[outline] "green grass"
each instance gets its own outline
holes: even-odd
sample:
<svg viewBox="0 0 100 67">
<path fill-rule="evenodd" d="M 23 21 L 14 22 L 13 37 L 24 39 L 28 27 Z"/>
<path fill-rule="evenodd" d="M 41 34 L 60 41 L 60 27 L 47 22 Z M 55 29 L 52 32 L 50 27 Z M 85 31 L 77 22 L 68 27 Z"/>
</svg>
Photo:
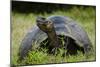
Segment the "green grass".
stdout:
<svg viewBox="0 0 100 67">
<path fill-rule="evenodd" d="M 43 16 L 47 17 L 53 15 L 60 15 L 67 16 L 78 22 L 78 24 L 82 26 L 86 31 L 87 32 L 90 39 L 95 50 L 95 27 L 96 21 L 95 17 L 96 17 L 95 11 L 96 10 L 91 7 L 85 9 L 81 8 L 73 7 L 71 10 L 63 11 L 60 10 L 52 13 L 53 14 L 46 14 L 48 13 L 42 14 L 38 14 L 38 15 L 33 13 L 25 14 L 12 12 L 12 16 L 11 29 L 12 29 L 11 36 L 12 37 L 11 44 L 12 44 L 11 47 L 12 45 L 11 50 L 12 50 L 11 53 L 12 53 L 11 56 L 11 63 L 14 65 L 32 64 L 39 64 L 54 63 L 71 62 L 87 61 L 91 61 L 95 60 L 95 55 L 88 56 L 90 57 L 87 60 L 85 57 L 80 51 L 78 54 L 79 55 L 71 56 L 61 57 L 61 54 L 56 55 L 58 56 L 50 55 L 47 53 L 46 52 L 47 49 L 43 49 L 42 51 L 37 50 L 33 51 L 30 51 L 28 56 L 24 59 L 26 60 L 22 60 L 24 61 L 20 63 L 17 62 L 18 58 L 17 54 L 18 54 L 19 47 L 22 40 L 26 34 L 29 29 L 34 26 L 36 19 L 37 16 Z"/>
</svg>

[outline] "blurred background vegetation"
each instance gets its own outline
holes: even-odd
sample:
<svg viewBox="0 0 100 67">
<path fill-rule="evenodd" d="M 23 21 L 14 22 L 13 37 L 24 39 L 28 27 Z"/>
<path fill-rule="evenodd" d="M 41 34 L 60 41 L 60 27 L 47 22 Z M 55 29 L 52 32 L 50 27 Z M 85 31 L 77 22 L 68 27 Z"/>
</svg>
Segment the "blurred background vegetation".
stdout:
<svg viewBox="0 0 100 67">
<path fill-rule="evenodd" d="M 96 31 L 95 33 L 96 27 L 95 29 L 96 19 L 96 7 L 94 6 L 86 6 L 80 5 L 60 4 L 51 3 L 29 2 L 16 1 L 12 1 L 11 4 L 11 8 L 12 6 L 11 11 L 11 64 L 15 65 L 19 65 L 22 64 L 20 65 L 31 64 L 40 64 L 53 63 L 72 62 L 89 61 L 94 61 L 95 59 L 95 55 L 90 56 L 88 59 L 85 59 L 84 55 L 80 53 L 78 55 L 74 56 L 69 56 L 64 58 L 59 55 L 55 57 L 56 56 L 48 55 L 48 54 L 41 51 L 37 51 L 37 54 L 35 51 L 31 51 L 24 61 L 23 59 L 23 62 L 19 63 L 17 62 L 18 58 L 17 53 L 18 55 L 19 47 L 20 45 L 22 40 L 30 28 L 32 28 L 36 22 L 34 21 L 36 21 L 36 17 L 38 16 L 42 16 L 47 17 L 53 15 L 58 15 L 67 16 L 73 19 L 74 20 L 85 29 L 91 41 L 93 46 L 94 46 L 94 50 L 95 48 L 95 35 Z M 44 49 L 43 49 L 44 51 L 46 50 Z"/>
</svg>

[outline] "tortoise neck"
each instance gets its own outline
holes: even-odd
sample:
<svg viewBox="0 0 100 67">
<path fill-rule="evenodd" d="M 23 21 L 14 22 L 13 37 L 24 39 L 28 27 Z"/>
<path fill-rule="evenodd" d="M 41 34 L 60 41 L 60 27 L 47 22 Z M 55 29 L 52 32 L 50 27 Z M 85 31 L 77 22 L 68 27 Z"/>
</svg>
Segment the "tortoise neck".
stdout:
<svg viewBox="0 0 100 67">
<path fill-rule="evenodd" d="M 57 35 L 55 29 L 51 30 L 53 31 L 47 32 L 49 43 L 50 41 L 50 46 L 58 47 L 59 45 L 59 43 Z"/>
</svg>

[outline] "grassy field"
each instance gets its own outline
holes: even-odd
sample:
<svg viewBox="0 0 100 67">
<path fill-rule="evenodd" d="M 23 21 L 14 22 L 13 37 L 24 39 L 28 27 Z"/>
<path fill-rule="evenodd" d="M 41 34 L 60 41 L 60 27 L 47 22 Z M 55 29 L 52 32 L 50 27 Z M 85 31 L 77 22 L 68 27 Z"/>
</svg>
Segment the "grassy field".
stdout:
<svg viewBox="0 0 100 67">
<path fill-rule="evenodd" d="M 43 16 L 47 17 L 53 15 L 60 15 L 67 16 L 78 22 L 78 24 L 82 26 L 86 31 L 87 32 L 90 39 L 95 50 L 95 30 L 96 18 L 95 20 L 96 15 L 95 13 L 95 9 L 91 7 L 85 9 L 81 8 L 73 7 L 72 9 L 65 11 L 61 10 L 54 12 L 51 14 L 46 14 L 48 13 L 42 14 L 26 13 L 28 14 L 22 13 L 12 12 L 11 19 L 12 17 L 11 28 L 11 38 L 12 36 L 11 41 L 11 64 L 16 65 L 34 64 L 39 64 L 54 63 L 71 62 L 87 61 L 91 61 L 95 60 L 95 55 L 88 56 L 90 57 L 87 60 L 85 57 L 80 51 L 78 54 L 79 55 L 71 56 L 61 57 L 61 54 L 59 54 L 56 56 L 50 55 L 46 53 L 42 52 L 45 51 L 47 50 L 45 49 L 42 50 L 44 51 L 37 51 L 39 50 L 34 51 L 30 51 L 29 55 L 25 58 L 26 59 L 22 61 L 24 62 L 19 63 L 17 62 L 18 58 L 17 54 L 18 54 L 19 47 L 22 40 L 26 34 L 29 29 L 34 26 L 36 19 L 37 16 Z"/>
</svg>

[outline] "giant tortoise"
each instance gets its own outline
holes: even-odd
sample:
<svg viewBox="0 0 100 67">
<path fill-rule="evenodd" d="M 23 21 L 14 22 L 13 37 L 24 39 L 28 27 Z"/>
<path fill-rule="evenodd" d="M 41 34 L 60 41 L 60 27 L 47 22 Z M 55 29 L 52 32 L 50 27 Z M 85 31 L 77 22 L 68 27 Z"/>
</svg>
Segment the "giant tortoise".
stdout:
<svg viewBox="0 0 100 67">
<path fill-rule="evenodd" d="M 59 37 L 63 36 L 64 38 L 64 46 L 67 50 L 67 54 L 68 54 L 72 55 L 77 53 L 77 50 L 79 50 L 83 52 L 83 54 L 86 54 L 91 50 L 92 46 L 92 45 L 87 34 L 83 28 L 77 24 L 78 23 L 74 21 L 68 17 L 64 16 L 51 16 L 47 18 L 41 17 L 37 17 L 36 21 L 36 25 L 28 32 L 22 41 L 21 45 L 19 49 L 19 53 L 20 59 L 24 59 L 28 53 L 30 49 L 31 50 L 33 45 L 33 48 L 35 44 L 36 45 L 40 46 L 42 41 L 43 43 L 46 40 L 48 40 L 48 44 L 46 45 L 50 48 L 48 48 L 50 53 L 54 53 L 56 48 L 57 48 L 57 49 L 61 47 L 61 43 Z"/>
</svg>

